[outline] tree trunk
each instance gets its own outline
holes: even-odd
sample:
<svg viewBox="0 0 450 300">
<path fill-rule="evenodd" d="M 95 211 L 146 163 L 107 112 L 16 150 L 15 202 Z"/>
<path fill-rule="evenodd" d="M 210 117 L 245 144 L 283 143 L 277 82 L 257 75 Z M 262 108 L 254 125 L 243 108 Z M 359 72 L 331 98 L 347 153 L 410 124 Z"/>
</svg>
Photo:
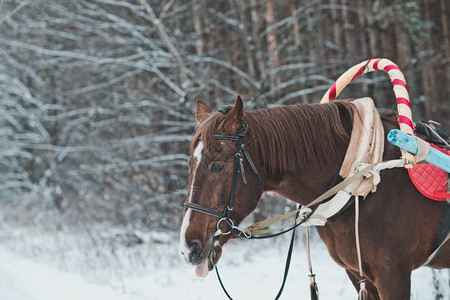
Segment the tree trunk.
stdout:
<svg viewBox="0 0 450 300">
<path fill-rule="evenodd" d="M 263 50 L 263 45 L 261 40 L 259 37 L 259 33 L 264 23 L 264 21 L 261 15 L 263 10 L 258 11 L 257 7 L 257 0 L 250 0 L 251 8 L 250 7 L 251 12 L 250 16 L 252 21 L 252 39 L 254 44 L 255 50 L 254 49 L 256 64 L 257 68 L 258 78 L 261 82 L 265 82 L 267 79 L 265 69 Z M 259 91 L 262 93 L 265 91 Z"/>
<path fill-rule="evenodd" d="M 271 75 L 271 82 L 270 86 L 272 88 L 280 84 L 281 80 L 279 76 L 273 73 L 275 69 L 279 66 L 279 59 L 277 51 L 278 46 L 277 33 L 277 29 L 273 29 L 268 32 L 267 37 L 267 48 L 269 60 L 269 67 Z M 275 22 L 276 14 L 275 8 L 275 4 L 274 0 L 266 0 L 266 16 L 265 14 L 266 21 L 266 27 L 272 26 Z"/>
<path fill-rule="evenodd" d="M 192 0 L 192 4 L 193 22 L 194 28 L 196 35 L 195 46 L 197 55 L 202 57 L 205 53 L 204 30 L 204 21 L 203 19 L 204 15 L 202 12 L 202 7 L 203 5 L 202 0 Z"/>
</svg>

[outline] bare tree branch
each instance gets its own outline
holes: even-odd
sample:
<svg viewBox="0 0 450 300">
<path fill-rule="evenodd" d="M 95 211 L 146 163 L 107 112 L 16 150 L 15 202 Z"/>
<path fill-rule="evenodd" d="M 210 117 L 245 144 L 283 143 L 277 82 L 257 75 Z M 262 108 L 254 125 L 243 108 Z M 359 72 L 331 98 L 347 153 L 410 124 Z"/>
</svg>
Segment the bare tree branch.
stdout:
<svg viewBox="0 0 450 300">
<path fill-rule="evenodd" d="M 182 79 L 182 86 L 185 90 L 191 86 L 191 82 L 188 75 L 189 72 L 185 66 L 179 53 L 175 46 L 174 46 L 166 32 L 165 28 L 161 22 L 156 16 L 153 10 L 146 0 L 140 0 L 140 2 L 144 7 L 148 14 L 148 18 L 153 25 L 157 30 L 159 35 L 168 49 L 175 59 L 179 67 Z"/>
</svg>

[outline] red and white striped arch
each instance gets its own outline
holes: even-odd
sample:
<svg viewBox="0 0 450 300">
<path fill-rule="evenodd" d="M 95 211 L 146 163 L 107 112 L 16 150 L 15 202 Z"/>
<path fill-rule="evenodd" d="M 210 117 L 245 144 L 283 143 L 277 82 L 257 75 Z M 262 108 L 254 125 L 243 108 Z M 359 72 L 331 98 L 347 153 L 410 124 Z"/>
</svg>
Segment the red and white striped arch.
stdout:
<svg viewBox="0 0 450 300">
<path fill-rule="evenodd" d="M 376 59 L 370 59 L 362 62 L 354 66 L 341 75 L 325 94 L 320 102 L 325 103 L 333 101 L 349 83 L 361 75 L 378 70 L 382 70 L 388 73 L 392 83 L 394 92 L 397 102 L 397 106 L 399 117 L 398 119 L 400 130 L 408 134 L 413 135 L 414 129 L 414 124 L 412 121 L 412 115 L 408 91 L 405 78 L 399 67 L 396 64 L 389 60 L 384 58 L 378 58 Z"/>
</svg>

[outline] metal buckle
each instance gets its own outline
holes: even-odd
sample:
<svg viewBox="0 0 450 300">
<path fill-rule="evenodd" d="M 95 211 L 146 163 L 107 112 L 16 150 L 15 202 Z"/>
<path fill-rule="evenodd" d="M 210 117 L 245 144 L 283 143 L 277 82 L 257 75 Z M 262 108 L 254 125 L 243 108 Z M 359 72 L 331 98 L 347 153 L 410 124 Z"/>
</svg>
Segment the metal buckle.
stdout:
<svg viewBox="0 0 450 300">
<path fill-rule="evenodd" d="M 227 235 L 231 233 L 232 231 L 231 229 L 235 227 L 233 220 L 225 218 L 221 218 L 218 222 L 216 226 L 217 230 L 214 236 L 223 235 Z M 219 227 L 219 226 L 222 221 L 224 221 L 230 226 L 230 230 L 229 231 L 224 233 Z"/>
<path fill-rule="evenodd" d="M 240 168 L 242 177 L 244 184 L 247 184 L 247 180 L 244 167 L 243 158 L 241 157 L 239 157 Z"/>
</svg>

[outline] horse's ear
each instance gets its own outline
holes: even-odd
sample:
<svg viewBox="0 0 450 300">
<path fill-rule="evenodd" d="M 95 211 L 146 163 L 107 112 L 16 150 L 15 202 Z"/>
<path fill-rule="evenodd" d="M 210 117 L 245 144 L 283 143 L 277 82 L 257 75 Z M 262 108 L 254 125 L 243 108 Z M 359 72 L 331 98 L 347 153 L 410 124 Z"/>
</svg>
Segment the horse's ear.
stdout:
<svg viewBox="0 0 450 300">
<path fill-rule="evenodd" d="M 223 127 L 226 128 L 230 128 L 233 133 L 241 126 L 241 122 L 243 118 L 244 109 L 243 104 L 243 102 L 240 96 L 241 95 L 238 95 L 232 109 L 227 113 L 223 122 Z"/>
<path fill-rule="evenodd" d="M 202 122 L 208 115 L 212 113 L 212 111 L 210 107 L 205 103 L 199 99 L 196 99 L 197 107 L 196 114 L 196 118 L 199 123 L 203 123 Z"/>
</svg>

